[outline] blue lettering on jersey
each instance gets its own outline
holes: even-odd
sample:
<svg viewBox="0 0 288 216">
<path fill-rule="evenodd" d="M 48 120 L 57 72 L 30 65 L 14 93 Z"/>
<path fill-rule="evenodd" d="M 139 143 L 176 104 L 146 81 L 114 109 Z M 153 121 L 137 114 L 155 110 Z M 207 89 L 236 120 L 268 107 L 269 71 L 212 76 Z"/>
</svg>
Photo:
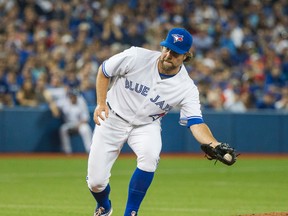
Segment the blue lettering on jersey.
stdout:
<svg viewBox="0 0 288 216">
<path fill-rule="evenodd" d="M 139 85 L 137 82 L 135 86 L 135 90 L 137 93 L 141 93 L 143 88 L 143 85 Z"/>
<path fill-rule="evenodd" d="M 150 89 L 149 87 L 145 86 L 144 87 L 144 88 L 142 92 L 141 93 L 143 96 L 147 96 Z"/>
<path fill-rule="evenodd" d="M 152 102 L 161 109 L 167 112 L 171 110 L 173 107 L 168 104 L 169 103 L 165 104 L 165 100 L 159 100 L 160 96 L 158 95 L 154 98 L 150 98 L 151 103 Z"/>
<path fill-rule="evenodd" d="M 150 88 L 142 84 L 136 83 L 132 82 L 134 81 L 128 80 L 126 77 L 125 84 L 125 88 L 131 91 L 135 91 L 137 93 L 142 95 L 146 97 L 147 96 L 150 89 Z M 158 95 L 154 98 L 150 98 L 150 101 L 160 108 L 161 110 L 165 111 L 164 115 L 172 109 L 173 107 L 168 104 L 165 100 L 161 100 L 159 95 Z M 156 114 L 156 116 L 160 115 L 159 117 L 155 117 L 149 116 L 152 117 L 153 119 L 156 118 L 155 120 L 161 117 L 162 117 L 163 113 L 161 114 Z"/>
<path fill-rule="evenodd" d="M 133 82 L 128 80 L 127 78 L 125 81 L 125 88 L 140 94 L 144 96 L 147 96 L 150 89 L 150 88 L 141 84 L 137 83 L 134 84 Z"/>
</svg>

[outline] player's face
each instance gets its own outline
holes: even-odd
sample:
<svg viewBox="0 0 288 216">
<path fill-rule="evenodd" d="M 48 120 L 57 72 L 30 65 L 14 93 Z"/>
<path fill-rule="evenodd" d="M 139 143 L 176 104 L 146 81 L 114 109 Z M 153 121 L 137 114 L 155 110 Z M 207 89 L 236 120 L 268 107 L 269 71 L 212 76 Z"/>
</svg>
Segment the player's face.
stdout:
<svg viewBox="0 0 288 216">
<path fill-rule="evenodd" d="M 76 104 L 77 102 L 77 96 L 73 95 L 70 95 L 69 97 L 72 104 Z"/>
<path fill-rule="evenodd" d="M 185 58 L 185 55 L 183 54 L 179 54 L 173 51 L 166 47 L 163 47 L 161 56 L 160 57 L 159 61 L 158 68 L 161 73 L 168 74 L 176 74 L 179 70 L 181 65 L 182 65 Z"/>
</svg>

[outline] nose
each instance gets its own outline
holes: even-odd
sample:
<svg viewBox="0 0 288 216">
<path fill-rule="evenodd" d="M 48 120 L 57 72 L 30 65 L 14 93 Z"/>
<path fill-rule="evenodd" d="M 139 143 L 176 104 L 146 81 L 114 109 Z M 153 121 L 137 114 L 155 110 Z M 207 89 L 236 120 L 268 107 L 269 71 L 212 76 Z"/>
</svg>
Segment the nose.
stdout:
<svg viewBox="0 0 288 216">
<path fill-rule="evenodd" d="M 167 51 L 166 54 L 167 58 L 172 58 L 173 54 L 171 50 Z"/>
</svg>

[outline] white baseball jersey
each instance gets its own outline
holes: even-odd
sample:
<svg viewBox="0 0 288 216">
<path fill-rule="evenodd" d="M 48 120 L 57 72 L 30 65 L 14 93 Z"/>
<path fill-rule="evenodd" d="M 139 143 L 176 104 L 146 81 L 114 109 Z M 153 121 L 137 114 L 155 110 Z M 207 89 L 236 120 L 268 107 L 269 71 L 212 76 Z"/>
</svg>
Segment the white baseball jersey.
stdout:
<svg viewBox="0 0 288 216">
<path fill-rule="evenodd" d="M 65 88 L 66 87 L 48 87 L 47 90 L 51 96 L 54 102 L 57 103 L 63 99 L 67 98 L 66 97 L 67 92 Z"/>
<path fill-rule="evenodd" d="M 57 105 L 61 110 L 63 113 L 64 117 L 64 121 L 66 122 L 78 124 L 81 121 L 89 121 L 90 116 L 87 104 L 82 96 L 77 96 L 77 102 L 76 104 L 72 104 L 69 97 L 67 95 L 66 97 L 57 103 Z"/>
<path fill-rule="evenodd" d="M 102 68 L 103 72 L 106 77 L 116 77 L 115 82 L 112 86 L 107 95 L 107 100 L 114 112 L 133 125 L 142 125 L 150 123 L 154 121 L 158 121 L 174 107 L 180 106 L 180 124 L 188 126 L 197 123 L 203 122 L 199 98 L 199 91 L 190 77 L 189 77 L 184 64 L 176 75 L 167 79 L 161 79 L 159 74 L 157 65 L 161 53 L 157 51 L 153 51 L 137 47 L 132 47 L 114 56 L 103 62 Z"/>
</svg>

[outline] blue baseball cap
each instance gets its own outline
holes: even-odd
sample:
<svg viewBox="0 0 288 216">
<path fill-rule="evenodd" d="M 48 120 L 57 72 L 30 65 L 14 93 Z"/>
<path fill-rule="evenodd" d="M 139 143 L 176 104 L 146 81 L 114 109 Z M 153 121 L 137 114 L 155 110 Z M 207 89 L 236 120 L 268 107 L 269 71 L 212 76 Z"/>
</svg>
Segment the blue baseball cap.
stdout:
<svg viewBox="0 0 288 216">
<path fill-rule="evenodd" d="M 174 28 L 169 31 L 165 40 L 160 43 L 160 45 L 166 47 L 179 54 L 183 54 L 188 53 L 192 45 L 193 41 L 192 35 L 185 29 L 183 28 Z"/>
</svg>

